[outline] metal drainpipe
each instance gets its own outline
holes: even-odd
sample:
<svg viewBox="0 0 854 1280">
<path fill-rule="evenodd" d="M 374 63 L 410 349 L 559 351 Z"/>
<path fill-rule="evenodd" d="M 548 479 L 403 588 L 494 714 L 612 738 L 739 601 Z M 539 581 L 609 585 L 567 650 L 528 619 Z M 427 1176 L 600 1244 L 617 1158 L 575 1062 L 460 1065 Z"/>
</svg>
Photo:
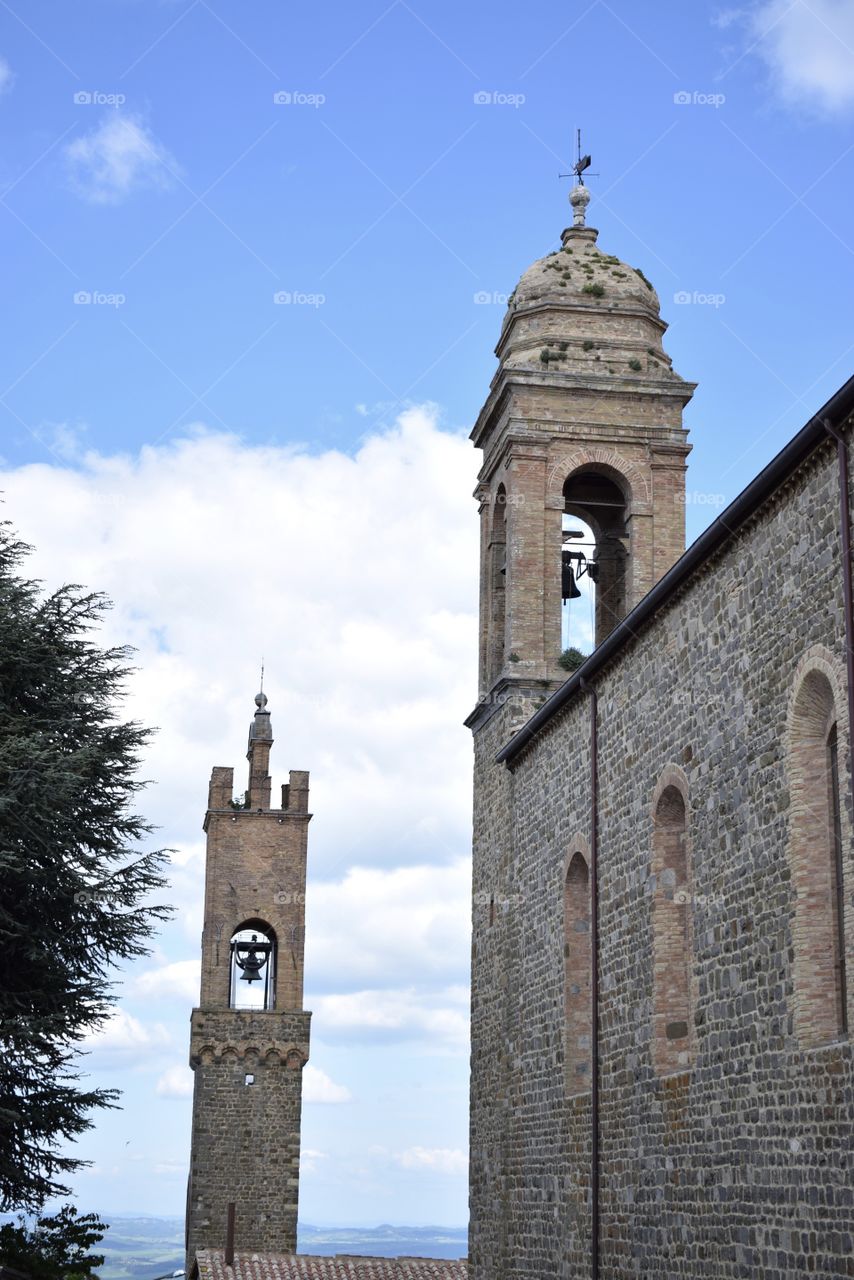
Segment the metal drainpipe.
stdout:
<svg viewBox="0 0 854 1280">
<path fill-rule="evenodd" d="M 591 1280 L 599 1280 L 599 1210 L 600 1188 L 599 1129 L 599 1004 L 598 963 L 599 955 L 598 932 L 598 780 L 598 700 L 595 688 L 583 679 L 580 688 L 590 696 L 590 808 L 591 958 L 591 1220 Z"/>
</svg>

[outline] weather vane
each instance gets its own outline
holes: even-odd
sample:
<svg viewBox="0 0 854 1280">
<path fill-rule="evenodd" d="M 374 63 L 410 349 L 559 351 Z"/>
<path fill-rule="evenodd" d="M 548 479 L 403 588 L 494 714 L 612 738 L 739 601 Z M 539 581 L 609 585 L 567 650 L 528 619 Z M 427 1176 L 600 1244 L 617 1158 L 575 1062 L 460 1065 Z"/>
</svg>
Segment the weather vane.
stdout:
<svg viewBox="0 0 854 1280">
<path fill-rule="evenodd" d="M 563 174 L 558 174 L 559 178 L 575 177 L 579 185 L 584 186 L 584 174 L 590 167 L 592 159 L 590 154 L 582 155 L 581 142 L 581 130 L 579 127 L 576 132 L 577 152 L 577 158 L 571 173 Z M 588 174 L 588 176 L 598 177 L 600 174 Z"/>
</svg>

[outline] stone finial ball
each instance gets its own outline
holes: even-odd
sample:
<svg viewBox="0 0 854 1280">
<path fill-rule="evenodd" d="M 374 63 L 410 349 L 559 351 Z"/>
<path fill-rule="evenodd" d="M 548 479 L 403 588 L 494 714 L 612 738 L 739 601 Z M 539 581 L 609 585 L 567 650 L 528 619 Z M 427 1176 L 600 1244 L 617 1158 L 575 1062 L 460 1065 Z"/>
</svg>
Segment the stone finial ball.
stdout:
<svg viewBox="0 0 854 1280">
<path fill-rule="evenodd" d="M 268 700 L 266 694 L 259 692 L 255 697 L 254 701 L 259 710 L 263 710 L 266 706 Z"/>
<path fill-rule="evenodd" d="M 569 196 L 570 203 L 573 207 L 586 206 L 590 201 L 590 192 L 585 186 L 579 185 L 571 189 Z"/>
</svg>

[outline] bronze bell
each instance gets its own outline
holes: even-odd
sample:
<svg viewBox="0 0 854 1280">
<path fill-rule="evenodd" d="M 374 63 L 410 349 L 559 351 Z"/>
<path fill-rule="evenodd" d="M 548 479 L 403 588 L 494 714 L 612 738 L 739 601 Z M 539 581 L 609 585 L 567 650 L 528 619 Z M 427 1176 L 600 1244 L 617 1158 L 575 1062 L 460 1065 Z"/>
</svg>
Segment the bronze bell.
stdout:
<svg viewBox="0 0 854 1280">
<path fill-rule="evenodd" d="M 263 943 L 257 947 L 253 945 L 258 942 L 257 935 L 252 935 L 252 943 L 244 945 L 245 949 L 235 948 L 235 962 L 241 970 L 240 979 L 249 983 L 261 980 L 261 971 L 267 962 L 267 948 Z"/>
<path fill-rule="evenodd" d="M 572 562 L 575 557 L 574 553 L 567 551 L 562 551 L 562 599 L 564 603 L 569 599 L 581 598 L 581 593 L 576 584 Z"/>
</svg>

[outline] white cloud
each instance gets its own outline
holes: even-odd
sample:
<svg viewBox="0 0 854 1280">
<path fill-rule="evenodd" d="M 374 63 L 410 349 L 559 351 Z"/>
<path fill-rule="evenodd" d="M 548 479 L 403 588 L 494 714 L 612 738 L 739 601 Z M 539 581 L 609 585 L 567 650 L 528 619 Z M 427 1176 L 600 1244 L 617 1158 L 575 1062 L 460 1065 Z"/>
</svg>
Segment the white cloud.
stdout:
<svg viewBox="0 0 854 1280">
<path fill-rule="evenodd" d="M 7 93 L 12 89 L 15 79 L 15 75 L 6 59 L 0 56 L 0 95 Z"/>
<path fill-rule="evenodd" d="M 94 131 L 72 141 L 64 150 L 74 188 L 85 200 L 101 204 L 118 203 L 140 187 L 166 187 L 177 167 L 176 161 L 139 118 L 111 111 Z"/>
<path fill-rule="evenodd" d="M 805 104 L 830 112 L 854 105 L 854 5 L 850 0 L 779 0 L 766 0 L 751 14 L 751 39 L 757 42 L 756 50 L 768 65 L 775 90 L 786 100 L 796 105 Z"/>
<path fill-rule="evenodd" d="M 191 1097 L 193 1092 L 193 1073 L 189 1066 L 183 1065 L 174 1065 L 166 1070 L 158 1079 L 155 1091 L 158 1096 L 176 1099 Z"/>
<path fill-rule="evenodd" d="M 310 883 L 307 899 L 306 974 L 312 989 L 341 990 L 344 981 L 353 986 L 382 985 L 416 982 L 466 980 L 469 966 L 471 872 L 469 858 L 460 858 L 449 866 L 417 866 L 392 869 L 353 867 L 341 881 Z"/>
<path fill-rule="evenodd" d="M 84 1038 L 82 1045 L 85 1050 L 100 1054 L 144 1056 L 152 1052 L 158 1052 L 170 1043 L 169 1033 L 160 1023 L 145 1024 L 122 1008 L 116 1008 L 97 1031 L 92 1032 Z"/>
<path fill-rule="evenodd" d="M 134 963 L 124 988 L 134 1019 L 124 1037 L 161 1015 L 173 1029 L 171 1040 L 105 1062 L 104 1084 L 141 1058 L 139 1096 L 148 1100 L 161 1080 L 158 1115 L 175 1116 L 181 1103 L 165 1104 L 189 1041 L 188 1010 L 197 1004 L 204 869 L 203 819 L 211 767 L 235 765 L 235 792 L 245 787 L 245 746 L 262 652 L 274 732 L 274 797 L 290 768 L 311 770 L 306 1008 L 312 1009 L 313 1060 L 306 1067 L 306 1096 L 336 1096 L 346 1086 L 362 1101 L 366 1052 L 379 1047 L 378 1078 L 393 1081 L 410 1053 L 447 1057 L 447 1076 L 463 1079 L 468 1039 L 469 855 L 471 811 L 471 740 L 462 722 L 476 695 L 478 520 L 472 497 L 478 458 L 464 434 L 442 430 L 432 409 L 411 409 L 387 432 L 366 435 L 353 455 L 293 446 L 249 446 L 235 437 L 201 430 L 133 454 L 103 455 L 91 450 L 67 461 L 0 470 L 5 513 L 36 548 L 27 569 L 50 589 L 68 580 L 106 591 L 116 603 L 101 632 L 103 643 L 137 645 L 125 714 L 160 727 L 140 771 L 154 780 L 137 805 L 158 827 L 157 843 L 177 846 L 164 899 L 178 908 L 178 918 L 159 932 L 156 956 Z M 308 1107 L 306 1145 L 330 1153 L 319 1170 L 338 1170 L 343 1138 L 329 1133 L 342 1109 L 320 1104 Z M 418 1141 L 391 1103 L 383 1123 L 399 1149 Z M 354 1073 L 337 1065 L 353 1045 Z M 312 1074 L 315 1061 L 332 1076 L 327 1085 Z M 354 1102 L 346 1113 L 354 1125 L 363 1112 Z M 335 1046 L 323 1060 L 324 1040 Z"/>
<path fill-rule="evenodd" d="M 427 1148 L 419 1146 L 413 1146 L 398 1154 L 395 1158 L 402 1168 L 413 1170 L 420 1170 L 424 1169 L 445 1175 L 468 1175 L 468 1157 L 464 1151 L 454 1148 Z"/>
<path fill-rule="evenodd" d="M 406 989 L 372 990 L 310 997 L 305 1003 L 313 1012 L 312 1027 L 315 1035 L 326 1041 L 373 1042 L 425 1041 L 430 1047 L 462 1051 L 468 1046 L 469 1026 L 469 996 L 466 987 L 450 987 L 438 990 L 411 987 Z"/>
<path fill-rule="evenodd" d="M 166 963 L 154 969 L 144 971 L 133 979 L 132 986 L 134 995 L 143 998 L 165 999 L 176 998 L 196 1007 L 199 998 L 201 965 L 200 958 Z"/>
<path fill-rule="evenodd" d="M 137 645 L 128 712 L 160 729 L 145 762 L 144 775 L 157 781 L 141 798 L 148 817 L 160 824 L 163 843 L 196 846 L 196 862 L 177 871 L 198 939 L 202 874 L 199 832 L 212 765 L 234 763 L 236 792 L 245 786 L 245 743 L 261 653 L 265 654 L 274 735 L 274 790 L 290 768 L 311 768 L 312 779 L 309 875 L 323 880 L 342 875 L 347 867 L 459 862 L 470 845 L 471 736 L 461 723 L 476 694 L 477 518 L 471 496 L 476 470 L 475 453 L 463 435 L 440 430 L 432 411 L 412 409 L 388 433 L 367 436 L 355 456 L 287 447 L 248 447 L 232 436 L 206 433 L 143 449 L 138 456 L 87 454 L 81 465 L 34 465 L 0 473 L 6 512 L 36 549 L 31 568 L 50 585 L 75 580 L 106 591 L 116 601 L 104 638 Z"/>
<path fill-rule="evenodd" d="M 317 1172 L 319 1165 L 319 1161 L 326 1159 L 326 1153 L 317 1149 L 307 1148 L 301 1148 L 300 1155 L 300 1176 Z"/>
<path fill-rule="evenodd" d="M 345 1103 L 353 1100 L 349 1089 L 336 1083 L 324 1072 L 309 1062 L 303 1069 L 302 1084 L 302 1097 L 304 1102 L 331 1104 Z"/>
</svg>

